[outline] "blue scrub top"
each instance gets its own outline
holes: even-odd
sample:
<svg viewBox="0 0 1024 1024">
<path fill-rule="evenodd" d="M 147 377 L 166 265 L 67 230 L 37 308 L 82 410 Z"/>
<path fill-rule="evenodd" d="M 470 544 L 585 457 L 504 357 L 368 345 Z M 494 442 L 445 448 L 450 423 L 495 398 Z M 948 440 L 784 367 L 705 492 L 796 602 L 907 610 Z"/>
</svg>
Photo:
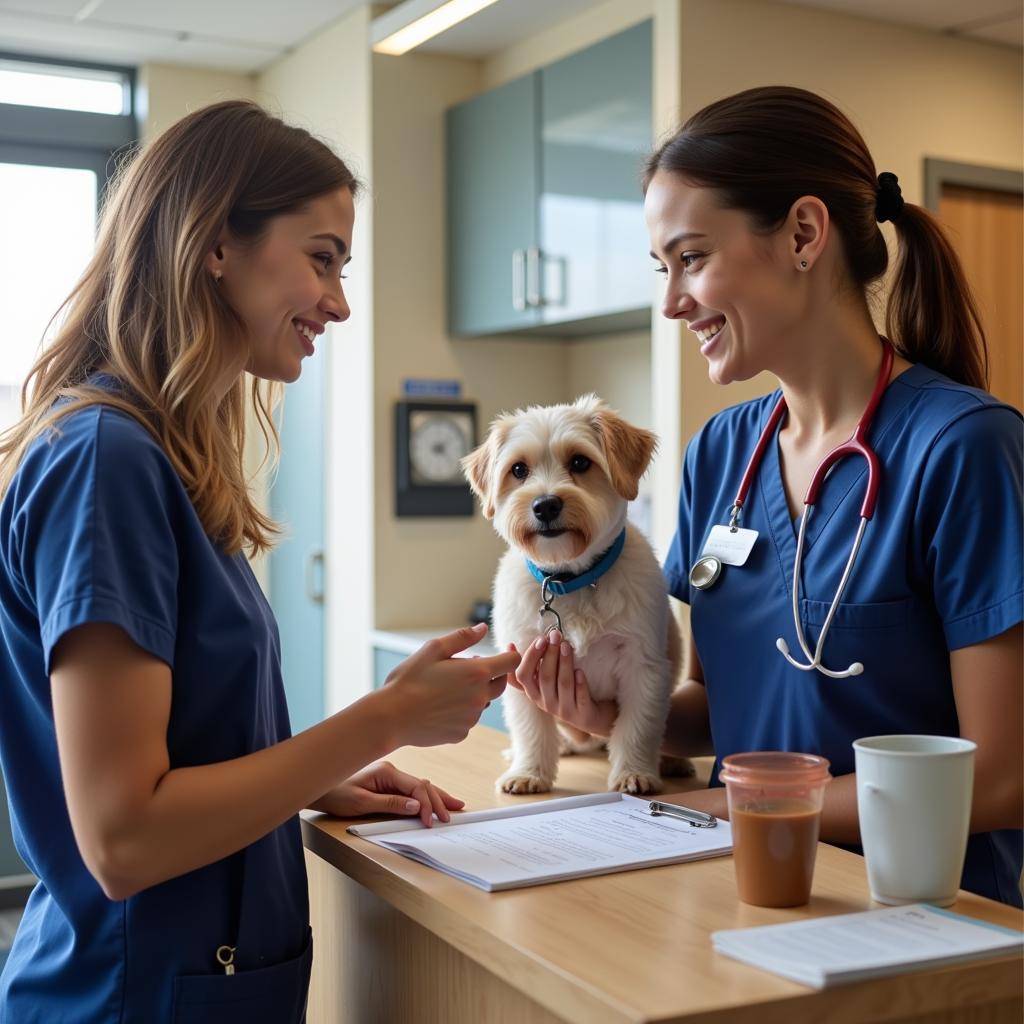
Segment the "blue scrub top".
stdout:
<svg viewBox="0 0 1024 1024">
<path fill-rule="evenodd" d="M 59 420 L 59 437 L 38 439 L 28 451 L 0 507 L 0 750 L 16 848 L 38 879 L 0 980 L 0 1021 L 21 1024 L 76 1021 L 137 1023 L 238 1021 L 289 1024 L 303 1020 L 312 952 L 303 852 L 297 816 L 236 854 L 116 902 L 109 900 L 85 866 L 72 833 L 59 768 L 49 678 L 52 650 L 63 634 L 85 623 L 114 623 L 142 648 L 171 666 L 173 685 L 167 744 L 171 769 L 239 758 L 289 737 L 290 730 L 280 670 L 279 636 L 273 615 L 243 554 L 228 557 L 207 536 L 180 480 L 162 449 L 136 420 L 109 407 L 89 407 Z M 235 946 L 236 974 L 227 977 L 214 957 L 219 946 Z"/>
<path fill-rule="evenodd" d="M 868 435 L 882 466 L 877 506 L 822 652 L 822 664 L 840 671 L 861 660 L 864 674 L 837 680 L 791 667 L 775 647 L 778 636 L 799 652 L 792 616 L 791 587 L 799 519 L 790 518 L 775 437 L 767 446 L 739 524 L 760 534 L 745 566 L 724 566 L 716 586 L 704 593 L 690 587 L 687 576 L 713 525 L 726 522 L 744 470 L 780 392 L 726 410 L 711 419 L 689 444 L 683 468 L 678 527 L 664 569 L 672 595 L 691 605 L 691 628 L 704 671 L 716 761 L 712 785 L 722 758 L 736 752 L 766 750 L 808 751 L 829 758 L 834 776 L 854 772 L 853 740 L 866 736 L 899 733 L 959 735 L 948 652 L 993 638 L 1022 620 L 1022 426 L 1020 414 L 983 392 L 957 384 L 920 364 L 898 376 L 885 392 Z M 809 516 L 802 571 L 800 612 L 812 652 L 854 541 L 867 479 L 865 460 L 848 456 L 834 468 Z M 1003 831 L 970 836 L 962 886 L 985 896 L 1021 906 L 1022 832 Z"/>
</svg>

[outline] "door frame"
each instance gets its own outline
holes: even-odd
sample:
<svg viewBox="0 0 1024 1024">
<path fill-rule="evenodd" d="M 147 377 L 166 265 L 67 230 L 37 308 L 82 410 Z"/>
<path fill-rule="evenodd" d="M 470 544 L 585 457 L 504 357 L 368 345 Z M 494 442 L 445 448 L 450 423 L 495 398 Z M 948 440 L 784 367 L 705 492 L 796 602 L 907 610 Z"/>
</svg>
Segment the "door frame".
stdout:
<svg viewBox="0 0 1024 1024">
<path fill-rule="evenodd" d="M 938 211 L 943 185 L 955 185 L 1024 195 L 1024 172 L 986 166 L 969 164 L 925 157 L 924 162 L 924 206 L 934 214 Z"/>
</svg>

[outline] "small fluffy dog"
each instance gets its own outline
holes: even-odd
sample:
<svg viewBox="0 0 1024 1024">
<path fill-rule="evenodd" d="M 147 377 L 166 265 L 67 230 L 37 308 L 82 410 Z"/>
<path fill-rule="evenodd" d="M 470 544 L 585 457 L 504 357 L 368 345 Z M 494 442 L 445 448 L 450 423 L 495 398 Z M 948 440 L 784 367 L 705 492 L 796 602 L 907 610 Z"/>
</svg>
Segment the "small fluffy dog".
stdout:
<svg viewBox="0 0 1024 1024">
<path fill-rule="evenodd" d="M 680 661 L 680 635 L 669 605 L 666 583 L 649 542 L 627 520 L 627 502 L 637 497 L 639 482 L 656 448 L 656 436 L 625 421 L 593 394 L 568 405 L 533 407 L 497 417 L 484 443 L 463 460 L 464 470 L 486 516 L 509 546 L 498 567 L 493 587 L 495 639 L 503 649 L 511 642 L 521 651 L 556 624 L 550 613 L 542 615 L 542 587 L 528 561 L 543 575 L 569 582 L 609 563 L 624 530 L 624 543 L 611 565 L 594 583 L 554 597 L 551 602 L 595 700 L 617 699 L 620 713 L 607 744 L 610 758 L 609 789 L 632 793 L 648 793 L 660 790 L 659 749 Z M 560 752 L 581 752 L 600 748 L 602 741 L 577 730 L 562 729 L 519 690 L 506 689 L 503 707 L 512 740 L 510 767 L 497 781 L 498 790 L 516 794 L 547 792 L 555 780 Z"/>
</svg>

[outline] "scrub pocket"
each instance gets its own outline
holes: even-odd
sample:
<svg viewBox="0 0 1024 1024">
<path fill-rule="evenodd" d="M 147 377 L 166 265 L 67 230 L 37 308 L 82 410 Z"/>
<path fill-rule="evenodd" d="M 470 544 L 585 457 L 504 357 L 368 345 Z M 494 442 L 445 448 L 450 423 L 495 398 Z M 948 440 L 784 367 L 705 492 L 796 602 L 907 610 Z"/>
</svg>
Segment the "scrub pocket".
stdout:
<svg viewBox="0 0 1024 1024">
<path fill-rule="evenodd" d="M 906 628 L 909 621 L 910 599 L 900 599 L 893 601 L 855 604 L 839 603 L 831 628 L 864 630 L 879 629 Z M 803 622 L 807 625 L 820 627 L 825 623 L 831 604 L 827 602 L 801 599 L 801 613 Z"/>
<path fill-rule="evenodd" d="M 304 1023 L 313 951 L 311 931 L 307 931 L 307 940 L 303 952 L 295 958 L 264 968 L 237 972 L 233 975 L 218 974 L 178 976 L 174 982 L 174 996 L 171 1020 L 175 1024 L 225 1024 L 230 1021 L 243 1021 L 247 1024 L 300 1024 Z"/>
</svg>

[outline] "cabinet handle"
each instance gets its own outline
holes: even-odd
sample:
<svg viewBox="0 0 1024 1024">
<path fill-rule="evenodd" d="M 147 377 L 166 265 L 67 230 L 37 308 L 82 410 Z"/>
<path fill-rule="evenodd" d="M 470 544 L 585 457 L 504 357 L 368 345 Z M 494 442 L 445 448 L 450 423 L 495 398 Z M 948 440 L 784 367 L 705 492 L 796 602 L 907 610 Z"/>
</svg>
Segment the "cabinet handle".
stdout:
<svg viewBox="0 0 1024 1024">
<path fill-rule="evenodd" d="M 513 308 L 517 311 L 524 311 L 527 307 L 527 301 L 525 296 L 526 254 L 523 249 L 514 249 L 512 255 L 512 300 Z"/>
<path fill-rule="evenodd" d="M 542 254 L 540 248 L 532 247 L 526 251 L 526 303 L 528 307 L 537 308 L 544 305 L 544 301 L 541 288 L 540 274 Z"/>
<path fill-rule="evenodd" d="M 558 256 L 544 255 L 545 284 L 550 285 L 550 276 L 546 271 L 549 266 L 554 265 L 558 270 L 558 296 L 553 298 L 545 296 L 544 301 L 545 306 L 566 306 L 568 302 L 568 262 L 566 256 Z"/>
<path fill-rule="evenodd" d="M 305 561 L 305 586 L 307 599 L 316 604 L 324 604 L 323 578 L 324 562 L 324 552 L 320 550 L 315 550 L 307 553 Z"/>
</svg>

